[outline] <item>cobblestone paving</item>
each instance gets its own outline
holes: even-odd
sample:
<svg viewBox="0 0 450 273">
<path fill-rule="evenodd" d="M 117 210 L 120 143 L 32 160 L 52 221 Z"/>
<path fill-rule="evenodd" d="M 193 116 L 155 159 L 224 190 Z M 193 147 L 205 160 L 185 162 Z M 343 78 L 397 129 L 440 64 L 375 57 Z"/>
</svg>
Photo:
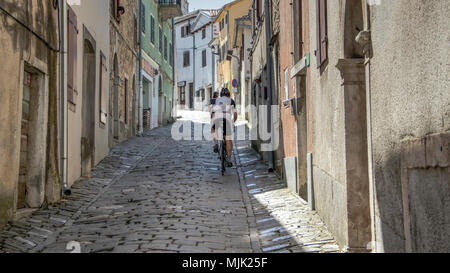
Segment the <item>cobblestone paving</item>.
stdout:
<svg viewBox="0 0 450 273">
<path fill-rule="evenodd" d="M 220 176 L 218 156 L 212 152 L 212 143 L 205 141 L 175 141 L 170 137 L 171 127 L 165 127 L 146 133 L 144 137 L 135 138 L 115 148 L 110 155 L 95 168 L 92 179 L 78 181 L 72 189 L 73 194 L 58 204 L 35 212 L 32 216 L 9 225 L 0 234 L 0 252 L 68 252 L 67 244 L 74 241 L 80 243 L 82 253 L 96 252 L 157 253 L 168 252 L 196 253 L 303 252 L 338 252 L 339 248 L 316 213 L 309 211 L 306 205 L 292 193 L 285 189 L 285 185 L 273 174 L 267 173 L 267 167 L 249 147 L 249 141 L 237 142 L 234 157 L 237 168 L 230 169 L 224 177 Z"/>
</svg>

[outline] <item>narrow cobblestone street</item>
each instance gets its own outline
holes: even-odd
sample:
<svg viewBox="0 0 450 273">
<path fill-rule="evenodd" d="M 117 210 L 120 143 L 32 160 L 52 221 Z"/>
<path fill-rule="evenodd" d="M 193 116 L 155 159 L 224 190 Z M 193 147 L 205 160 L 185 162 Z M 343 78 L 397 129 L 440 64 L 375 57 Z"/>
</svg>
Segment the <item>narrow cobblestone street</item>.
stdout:
<svg viewBox="0 0 450 273">
<path fill-rule="evenodd" d="M 316 213 L 309 210 L 306 204 L 296 197 L 275 174 L 267 172 L 267 167 L 250 147 L 250 141 L 238 141 L 235 146 L 234 155 L 235 166 L 222 177 L 219 171 L 219 160 L 212 150 L 212 141 L 174 141 L 171 136 L 171 126 L 147 132 L 143 137 L 135 138 L 116 147 L 107 158 L 96 167 L 92 179 L 78 181 L 72 188 L 72 195 L 56 205 L 34 212 L 32 216 L 8 225 L 0 234 L 0 252 L 68 252 L 68 242 L 80 243 L 82 253 L 114 252 L 127 253 L 159 253 L 166 252 L 199 253 L 322 252 L 340 252 L 339 247 Z M 209 127 L 204 118 L 204 112 L 187 113 L 185 118 L 200 122 Z"/>
</svg>

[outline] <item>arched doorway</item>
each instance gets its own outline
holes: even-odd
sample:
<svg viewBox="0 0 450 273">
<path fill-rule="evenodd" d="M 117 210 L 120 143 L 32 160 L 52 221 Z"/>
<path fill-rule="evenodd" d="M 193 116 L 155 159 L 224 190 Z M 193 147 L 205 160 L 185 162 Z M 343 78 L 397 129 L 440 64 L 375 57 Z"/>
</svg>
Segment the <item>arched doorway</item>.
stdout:
<svg viewBox="0 0 450 273">
<path fill-rule="evenodd" d="M 94 159 L 95 153 L 95 114 L 96 76 L 96 68 L 95 45 L 89 39 L 85 39 L 84 42 L 83 65 L 83 81 L 82 104 L 82 125 L 81 148 L 81 175 L 84 177 L 89 177 L 92 169 L 95 163 Z"/>
</svg>

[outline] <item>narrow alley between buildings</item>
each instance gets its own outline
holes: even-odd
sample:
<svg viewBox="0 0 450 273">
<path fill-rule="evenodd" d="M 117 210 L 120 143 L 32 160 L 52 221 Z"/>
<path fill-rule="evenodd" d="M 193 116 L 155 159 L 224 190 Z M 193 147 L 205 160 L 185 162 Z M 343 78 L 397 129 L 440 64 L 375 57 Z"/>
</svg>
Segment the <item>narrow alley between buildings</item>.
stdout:
<svg viewBox="0 0 450 273">
<path fill-rule="evenodd" d="M 8 225 L 0 234 L 0 252 L 49 252 L 66 253 L 70 252 L 97 253 L 111 252 L 130 253 L 174 252 L 183 253 L 202 252 L 206 253 L 223 252 L 231 253 L 292 252 L 342 252 L 316 212 L 309 210 L 308 206 L 299 198 L 273 173 L 268 173 L 266 165 L 250 147 L 249 141 L 236 141 L 233 154 L 235 167 L 227 170 L 226 175 L 222 177 L 219 170 L 220 161 L 212 149 L 212 141 L 175 141 L 171 136 L 171 125 L 146 132 L 143 137 L 137 137 L 117 146 L 93 171 L 92 178 L 78 181 L 72 188 L 72 195 L 53 206 L 35 211 L 31 216 Z M 182 113 L 186 118 L 210 127 L 207 122 L 208 114 L 204 112 L 188 111 Z"/>
</svg>

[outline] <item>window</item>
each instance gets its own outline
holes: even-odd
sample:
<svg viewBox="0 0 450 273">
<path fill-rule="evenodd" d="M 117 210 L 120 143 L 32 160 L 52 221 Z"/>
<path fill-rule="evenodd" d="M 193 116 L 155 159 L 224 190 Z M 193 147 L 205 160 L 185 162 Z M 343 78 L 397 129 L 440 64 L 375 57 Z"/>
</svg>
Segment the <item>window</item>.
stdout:
<svg viewBox="0 0 450 273">
<path fill-rule="evenodd" d="M 124 123 L 127 124 L 128 124 L 128 79 L 125 78 L 124 83 Z"/>
<path fill-rule="evenodd" d="M 327 0 L 317 0 L 317 52 L 316 57 L 317 55 L 317 66 L 319 67 L 327 61 L 328 57 L 328 48 L 327 25 Z"/>
<path fill-rule="evenodd" d="M 103 76 L 107 74 L 106 59 L 106 58 L 102 52 L 100 52 L 100 63 L 99 90 L 99 120 L 101 124 L 105 125 L 106 123 L 106 107 L 104 107 L 103 100 L 103 93 L 105 86 L 103 82 L 105 77 Z"/>
<path fill-rule="evenodd" d="M 229 17 L 227 12 L 225 19 L 225 25 L 228 25 L 229 20 L 228 19 Z"/>
<path fill-rule="evenodd" d="M 206 52 L 207 54 L 206 50 L 203 50 L 202 55 L 202 67 L 205 67 L 207 64 L 207 56 Z"/>
<path fill-rule="evenodd" d="M 145 7 L 143 3 L 141 6 L 142 7 L 141 10 L 142 26 L 142 33 L 145 33 L 146 31 L 146 27 L 145 12 Z"/>
<path fill-rule="evenodd" d="M 189 51 L 185 51 L 183 55 L 183 66 L 186 67 L 190 66 L 190 53 Z"/>
<path fill-rule="evenodd" d="M 162 39 L 164 38 L 162 38 L 163 34 L 162 29 L 163 28 L 159 27 L 159 49 L 160 53 L 162 53 L 163 47 L 163 43 Z"/>
<path fill-rule="evenodd" d="M 174 44 L 170 43 L 169 48 L 169 61 L 171 66 L 173 66 L 173 61 L 174 61 L 173 57 L 173 53 L 174 49 L 173 50 L 173 45 Z"/>
<path fill-rule="evenodd" d="M 168 58 L 168 41 L 166 36 L 164 34 L 164 58 L 167 62 Z"/>
<path fill-rule="evenodd" d="M 76 100 L 77 88 L 76 86 L 77 82 L 77 38 L 78 34 L 77 23 L 77 17 L 76 15 L 70 6 L 68 6 L 68 34 L 67 32 L 68 40 L 68 55 L 67 59 L 68 73 L 67 79 L 68 93 L 68 102 L 74 105 L 76 104 Z"/>
<path fill-rule="evenodd" d="M 202 39 L 205 39 L 206 37 L 206 29 L 205 27 L 202 31 Z"/>
<path fill-rule="evenodd" d="M 137 48 L 138 44 L 138 24 L 136 14 L 134 14 L 133 22 L 134 32 L 134 47 Z"/>
<path fill-rule="evenodd" d="M 293 45 L 295 50 L 294 61 L 297 62 L 302 59 L 303 55 L 303 18 L 302 5 L 302 1 L 300 0 L 296 0 L 294 4 L 293 11 L 294 17 L 296 21 L 296 23 L 294 29 L 294 45 Z"/>
<path fill-rule="evenodd" d="M 256 0 L 256 6 L 255 10 L 256 14 L 256 21 L 260 21 L 261 20 L 262 12 L 262 5 L 261 0 Z"/>
<path fill-rule="evenodd" d="M 285 100 L 288 100 L 289 98 L 289 70 L 286 68 L 284 72 L 284 82 L 285 96 Z"/>
<path fill-rule="evenodd" d="M 150 20 L 151 22 L 151 42 L 154 46 L 155 42 L 155 19 L 152 15 Z"/>
<path fill-rule="evenodd" d="M 181 37 L 183 38 L 187 36 L 188 34 L 189 36 L 190 30 L 190 26 L 188 23 L 188 25 L 181 27 Z"/>
<path fill-rule="evenodd" d="M 112 7 L 111 12 L 112 10 L 112 15 L 117 22 L 120 23 L 121 9 L 120 0 L 112 0 L 111 3 L 112 3 Z"/>
</svg>

